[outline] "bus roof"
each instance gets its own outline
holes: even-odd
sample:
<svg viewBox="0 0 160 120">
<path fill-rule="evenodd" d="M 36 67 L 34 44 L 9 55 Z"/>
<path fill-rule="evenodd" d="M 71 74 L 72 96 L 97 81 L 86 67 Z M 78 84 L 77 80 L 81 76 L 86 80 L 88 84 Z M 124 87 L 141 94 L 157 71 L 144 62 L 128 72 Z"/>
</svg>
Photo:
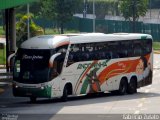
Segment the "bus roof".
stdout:
<svg viewBox="0 0 160 120">
<path fill-rule="evenodd" d="M 152 36 L 148 34 L 130 33 L 115 33 L 111 34 L 97 33 L 81 33 L 77 34 L 78 33 L 74 34 L 70 34 L 54 35 L 46 35 L 38 36 L 31 38 L 28 40 L 27 40 L 21 44 L 20 48 L 29 49 L 51 49 L 64 45 L 70 44 L 85 43 L 97 42 L 112 41 L 126 40 L 141 39 L 152 39 Z"/>
</svg>

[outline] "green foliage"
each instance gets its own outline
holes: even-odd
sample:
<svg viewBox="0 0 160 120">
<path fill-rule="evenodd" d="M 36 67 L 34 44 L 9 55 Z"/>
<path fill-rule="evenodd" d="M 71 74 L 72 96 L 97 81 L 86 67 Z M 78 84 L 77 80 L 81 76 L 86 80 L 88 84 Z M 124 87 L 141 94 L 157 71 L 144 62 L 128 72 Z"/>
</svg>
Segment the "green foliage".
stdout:
<svg viewBox="0 0 160 120">
<path fill-rule="evenodd" d="M 4 49 L 0 49 L 0 65 L 4 65 L 6 60 L 6 47 L 2 48 Z"/>
<path fill-rule="evenodd" d="M 32 14 L 28 15 L 23 15 L 16 24 L 16 30 L 17 42 L 17 46 L 19 46 L 23 41 L 27 40 L 27 21 L 29 17 L 30 23 L 30 37 L 33 37 L 39 35 L 44 34 L 43 31 L 43 29 L 39 26 L 36 25 L 32 19 L 34 16 L 35 15 Z"/>
<path fill-rule="evenodd" d="M 41 13 L 40 11 L 41 16 L 42 16 L 48 19 L 52 20 L 56 20 L 58 27 L 60 26 L 61 30 L 61 33 L 63 33 L 63 24 L 67 22 L 72 19 L 73 14 L 75 13 L 75 9 L 77 8 L 79 1 L 80 0 L 41 0 L 42 7 L 41 8 Z"/>
<path fill-rule="evenodd" d="M 148 0 L 123 0 L 121 1 L 120 2 L 119 7 L 121 12 L 125 19 L 126 20 L 132 21 L 133 19 L 133 15 L 135 12 L 135 18 L 136 22 L 138 20 L 140 16 L 145 16 L 145 15 L 147 11 L 148 4 Z M 136 10 L 133 10 L 134 9 Z"/>
<path fill-rule="evenodd" d="M 0 37 L 3 36 L 4 36 L 5 32 L 2 25 L 1 27 L 0 25 Z"/>
<path fill-rule="evenodd" d="M 96 18 L 99 19 L 104 19 L 105 17 L 105 15 L 119 15 L 118 6 L 119 0 L 95 0 L 95 10 Z M 87 2 L 87 14 L 93 14 L 93 0 L 86 0 Z M 80 15 L 83 11 L 84 7 L 84 0 L 80 0 L 81 2 L 79 6 L 77 6 L 76 13 L 80 13 Z"/>
<path fill-rule="evenodd" d="M 47 28 L 45 32 L 46 35 L 50 35 L 53 34 L 51 35 L 59 34 L 59 30 L 58 32 L 57 29 L 55 29 Z M 79 31 L 75 30 L 65 30 L 65 34 L 70 33 L 79 33 Z"/>
<path fill-rule="evenodd" d="M 153 42 L 153 46 L 154 50 L 160 50 L 160 42 Z"/>
</svg>

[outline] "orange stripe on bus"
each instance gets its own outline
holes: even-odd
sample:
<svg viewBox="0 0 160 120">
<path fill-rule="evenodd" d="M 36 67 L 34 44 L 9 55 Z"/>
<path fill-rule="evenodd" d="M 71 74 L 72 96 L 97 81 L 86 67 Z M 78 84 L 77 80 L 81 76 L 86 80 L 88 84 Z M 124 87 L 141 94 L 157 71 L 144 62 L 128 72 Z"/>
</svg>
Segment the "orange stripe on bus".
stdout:
<svg viewBox="0 0 160 120">
<path fill-rule="evenodd" d="M 64 42 L 59 43 L 55 46 L 58 47 L 66 45 L 69 45 L 71 43 L 68 41 L 66 41 Z"/>
</svg>

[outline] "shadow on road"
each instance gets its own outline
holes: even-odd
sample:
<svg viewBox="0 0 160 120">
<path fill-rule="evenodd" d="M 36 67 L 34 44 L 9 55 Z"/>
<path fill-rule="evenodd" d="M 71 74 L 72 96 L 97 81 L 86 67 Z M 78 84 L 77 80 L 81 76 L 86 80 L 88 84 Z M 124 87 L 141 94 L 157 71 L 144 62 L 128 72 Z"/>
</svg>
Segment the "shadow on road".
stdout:
<svg viewBox="0 0 160 120">
<path fill-rule="evenodd" d="M 68 102 L 61 102 L 61 100 L 57 98 L 53 99 L 43 99 L 41 98 L 37 99 L 36 103 L 31 103 L 29 100 L 29 98 L 24 98 L 18 97 L 18 98 L 11 96 L 13 97 L 7 98 L 1 98 L 0 105 L 0 109 L 1 107 L 1 106 L 6 105 L 6 107 L 26 107 L 24 106 L 30 107 L 43 105 L 48 104 L 53 104 L 57 105 L 57 104 L 62 106 L 74 106 L 90 104 L 99 103 L 110 102 L 114 101 L 118 101 L 133 100 L 143 98 L 147 98 L 160 97 L 160 94 L 156 93 L 149 92 L 151 93 L 138 92 L 138 93 L 130 95 L 125 95 L 121 96 L 109 93 L 104 93 L 89 95 L 82 96 L 76 97 L 70 97 L 68 98 Z"/>
</svg>

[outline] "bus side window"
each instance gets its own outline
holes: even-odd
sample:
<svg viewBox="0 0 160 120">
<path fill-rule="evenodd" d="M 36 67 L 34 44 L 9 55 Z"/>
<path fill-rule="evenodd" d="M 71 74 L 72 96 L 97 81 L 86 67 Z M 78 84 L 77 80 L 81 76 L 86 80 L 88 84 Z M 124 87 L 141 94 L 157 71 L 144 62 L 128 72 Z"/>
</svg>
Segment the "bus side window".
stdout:
<svg viewBox="0 0 160 120">
<path fill-rule="evenodd" d="M 134 50 L 134 56 L 140 56 L 142 52 L 140 48 L 141 47 L 135 47 Z"/>
<path fill-rule="evenodd" d="M 107 52 L 106 53 L 106 59 L 111 59 L 112 57 L 112 53 L 113 52 L 109 51 Z"/>
<path fill-rule="evenodd" d="M 54 60 L 53 67 L 50 72 L 51 79 L 52 79 L 58 76 L 57 66 L 57 62 L 55 61 Z"/>
</svg>

